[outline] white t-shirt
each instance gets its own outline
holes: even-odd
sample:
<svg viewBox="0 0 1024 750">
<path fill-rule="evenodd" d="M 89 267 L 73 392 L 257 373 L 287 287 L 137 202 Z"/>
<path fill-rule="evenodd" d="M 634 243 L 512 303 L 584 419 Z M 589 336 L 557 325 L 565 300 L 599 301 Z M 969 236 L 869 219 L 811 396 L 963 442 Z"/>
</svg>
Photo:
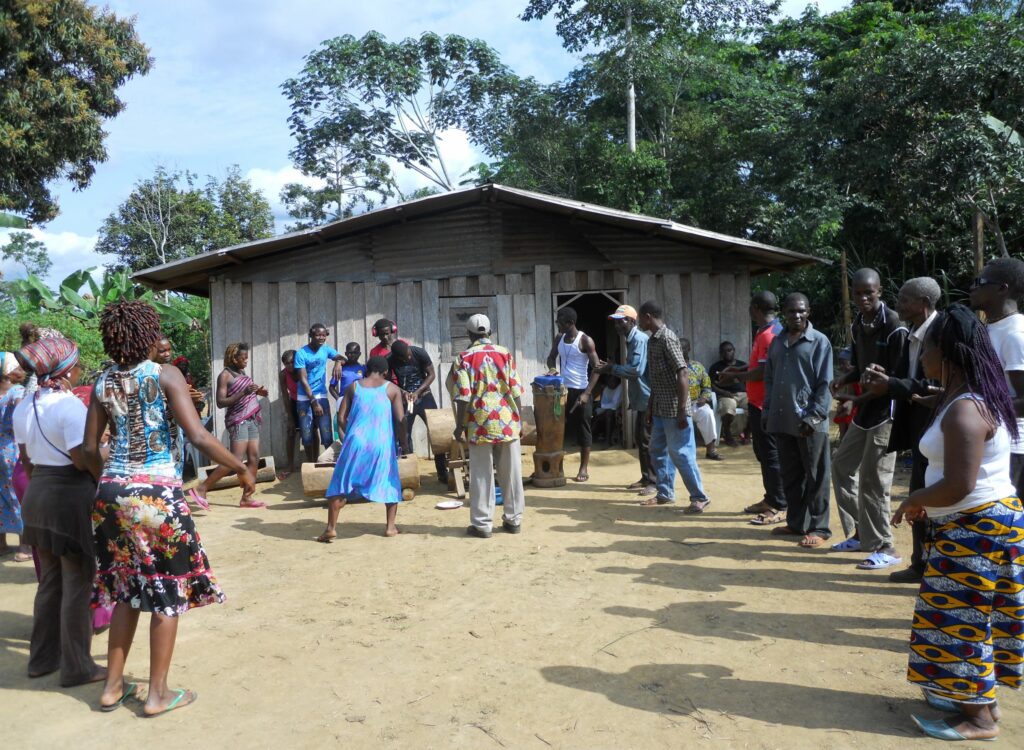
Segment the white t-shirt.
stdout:
<svg viewBox="0 0 1024 750">
<path fill-rule="evenodd" d="M 24 444 L 32 464 L 44 466 L 64 466 L 72 464 L 71 459 L 64 454 L 81 445 L 84 439 L 87 410 L 82 401 L 69 391 L 56 391 L 46 388 L 40 388 L 35 396 L 26 396 L 16 407 L 12 415 L 15 439 L 18 444 Z M 42 425 L 42 430 L 36 420 L 36 412 Z"/>
<path fill-rule="evenodd" d="M 600 402 L 600 408 L 607 410 L 615 410 L 620 407 L 622 398 L 622 387 L 621 384 L 613 388 L 608 386 L 603 390 Z"/>
<path fill-rule="evenodd" d="M 1024 371 L 1024 314 L 1016 313 L 986 326 L 993 346 L 1003 366 L 1005 372 L 1018 371 Z M 1011 452 L 1015 454 L 1024 454 L 1024 438 L 1011 442 Z M 1024 419 L 1018 418 L 1017 422 L 1019 435 L 1024 436 Z M 1015 397 L 1019 396 L 1014 390 L 1007 375 L 1007 383 L 1011 393 Z"/>
</svg>

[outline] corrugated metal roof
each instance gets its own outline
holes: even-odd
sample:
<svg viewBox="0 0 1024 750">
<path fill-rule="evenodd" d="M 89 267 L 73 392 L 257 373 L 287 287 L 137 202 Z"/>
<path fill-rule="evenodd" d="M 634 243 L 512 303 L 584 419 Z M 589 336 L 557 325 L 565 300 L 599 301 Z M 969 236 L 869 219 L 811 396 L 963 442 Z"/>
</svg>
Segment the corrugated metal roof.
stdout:
<svg viewBox="0 0 1024 750">
<path fill-rule="evenodd" d="M 681 253 L 688 248 L 724 251 L 751 264 L 755 272 L 763 270 L 786 270 L 813 263 L 830 263 L 822 259 L 745 239 L 679 224 L 670 220 L 636 214 L 559 197 L 492 184 L 487 184 L 426 197 L 393 206 L 384 207 L 308 230 L 294 232 L 221 249 L 136 272 L 132 278 L 157 289 L 173 289 L 206 295 L 209 276 L 251 260 L 302 248 L 310 248 L 382 227 L 428 216 L 441 214 L 472 205 L 506 203 L 595 224 L 621 228 L 681 245 Z"/>
</svg>

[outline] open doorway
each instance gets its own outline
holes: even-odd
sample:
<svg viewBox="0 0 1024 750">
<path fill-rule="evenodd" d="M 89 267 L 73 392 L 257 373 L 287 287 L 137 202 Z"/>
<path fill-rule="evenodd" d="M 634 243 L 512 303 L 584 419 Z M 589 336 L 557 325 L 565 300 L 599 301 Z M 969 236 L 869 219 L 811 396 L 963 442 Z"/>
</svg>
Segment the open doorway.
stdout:
<svg viewBox="0 0 1024 750">
<path fill-rule="evenodd" d="M 603 361 L 621 362 L 621 341 L 608 317 L 624 301 L 625 290 L 595 291 L 563 293 L 554 294 L 555 312 L 565 307 L 571 307 L 577 312 L 577 328 L 587 334 L 594 340 L 598 356 Z"/>
<path fill-rule="evenodd" d="M 623 362 L 623 342 L 608 317 L 622 304 L 625 297 L 625 290 L 598 290 L 582 292 L 560 293 L 554 294 L 555 313 L 566 307 L 572 307 L 577 314 L 577 329 L 593 338 L 599 359 L 615 363 Z M 624 428 L 627 423 L 624 398 L 617 409 L 618 415 L 615 419 L 615 409 L 603 417 L 595 418 L 595 449 L 604 445 L 627 446 L 632 431 Z M 607 376 L 602 378 L 595 395 L 595 415 L 600 401 L 600 391 L 608 384 Z M 571 436 L 567 434 L 566 440 L 572 440 Z"/>
</svg>

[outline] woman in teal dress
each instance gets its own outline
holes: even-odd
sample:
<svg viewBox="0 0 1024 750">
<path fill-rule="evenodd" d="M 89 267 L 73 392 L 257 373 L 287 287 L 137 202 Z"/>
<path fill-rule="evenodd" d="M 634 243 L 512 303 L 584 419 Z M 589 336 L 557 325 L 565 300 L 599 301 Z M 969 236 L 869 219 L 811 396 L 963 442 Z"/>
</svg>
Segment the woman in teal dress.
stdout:
<svg viewBox="0 0 1024 750">
<path fill-rule="evenodd" d="M 377 356 L 369 359 L 366 377 L 353 383 L 346 391 L 337 415 L 339 439 L 344 443 L 326 494 L 329 501 L 327 527 L 317 540 L 329 544 L 336 536 L 335 526 L 341 509 L 349 499 L 362 499 L 386 504 L 386 536 L 396 536 L 399 532 L 395 524 L 398 504 L 402 498 L 395 442 L 397 435 L 404 453 L 408 453 L 407 435 L 404 426 L 404 406 L 401 390 L 387 379 L 388 365 L 386 358 Z"/>
<path fill-rule="evenodd" d="M 24 373 L 11 352 L 0 352 L 0 555 L 7 555 L 11 550 L 6 539 L 7 534 L 22 534 L 23 524 L 19 500 L 15 492 L 13 476 L 15 467 L 18 461 L 18 448 L 14 438 L 12 419 L 14 408 L 24 395 L 24 389 L 19 383 L 24 379 Z M 19 558 L 31 559 L 30 548 L 24 547 L 18 552 Z"/>
</svg>

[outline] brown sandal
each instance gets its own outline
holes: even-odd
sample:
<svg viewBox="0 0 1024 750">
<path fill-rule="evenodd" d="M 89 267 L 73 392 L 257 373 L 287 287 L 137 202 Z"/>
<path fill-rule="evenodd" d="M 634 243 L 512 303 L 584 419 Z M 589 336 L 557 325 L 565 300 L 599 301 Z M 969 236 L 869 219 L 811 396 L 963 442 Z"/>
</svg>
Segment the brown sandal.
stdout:
<svg viewBox="0 0 1024 750">
<path fill-rule="evenodd" d="M 786 521 L 786 515 L 785 511 L 772 509 L 772 510 L 760 513 L 754 518 L 749 521 L 750 524 L 761 526 L 769 526 L 784 522 Z"/>
<path fill-rule="evenodd" d="M 827 540 L 824 538 L 816 534 L 808 534 L 801 539 L 799 546 L 810 549 L 817 548 L 825 544 Z"/>
</svg>

